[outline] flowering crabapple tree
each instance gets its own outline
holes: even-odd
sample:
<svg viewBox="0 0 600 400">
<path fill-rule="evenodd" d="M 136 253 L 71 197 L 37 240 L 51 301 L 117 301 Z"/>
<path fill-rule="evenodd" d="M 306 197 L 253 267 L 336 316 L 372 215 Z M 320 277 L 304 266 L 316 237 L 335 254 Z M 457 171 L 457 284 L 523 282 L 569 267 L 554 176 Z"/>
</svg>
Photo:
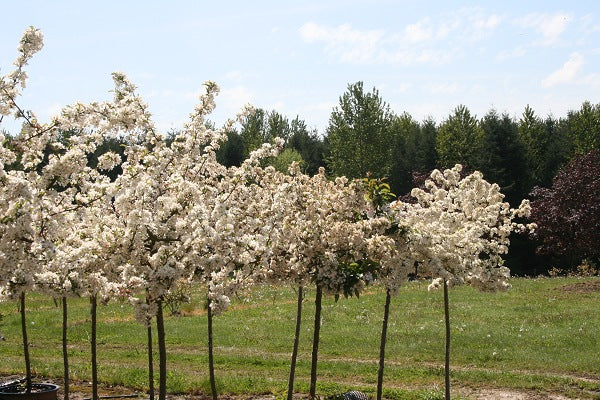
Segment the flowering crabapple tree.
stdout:
<svg viewBox="0 0 600 400">
<path fill-rule="evenodd" d="M 265 144 L 250 154 L 249 158 L 239 167 L 234 166 L 226 168 L 216 163 L 215 150 L 218 144 L 211 145 L 209 156 L 213 167 L 193 174 L 201 187 L 194 199 L 194 204 L 189 217 L 191 234 L 185 245 L 190 247 L 186 252 L 185 262 L 188 267 L 189 278 L 207 286 L 208 347 L 209 355 L 209 375 L 212 395 L 215 399 L 217 395 L 214 371 L 213 344 L 213 317 L 226 310 L 230 302 L 230 296 L 243 290 L 253 284 L 257 275 L 264 267 L 270 251 L 269 245 L 277 231 L 273 226 L 273 220 L 265 217 L 274 203 L 271 181 L 276 172 L 273 167 L 261 168 L 260 161 L 265 158 L 275 156 L 283 143 L 278 140 L 273 144 Z M 211 163 L 207 163 L 204 168 L 208 168 Z"/>
<path fill-rule="evenodd" d="M 10 139 L 0 134 L 0 173 L 2 205 L 0 209 L 0 290 L 4 296 L 20 298 L 20 304 L 26 372 L 26 391 L 31 392 L 31 374 L 25 318 L 25 293 L 50 281 L 46 267 L 56 256 L 57 244 L 63 240 L 66 233 L 63 227 L 68 225 L 76 212 L 87 202 L 93 202 L 102 196 L 102 179 L 97 182 L 98 174 L 87 167 L 87 155 L 94 150 L 97 137 L 80 138 L 75 136 L 65 141 L 56 120 L 46 124 L 39 123 L 33 112 L 25 110 L 19 106 L 19 96 L 26 85 L 27 75 L 25 67 L 36 52 L 43 48 L 43 34 L 32 26 L 23 33 L 18 49 L 19 55 L 14 63 L 17 68 L 6 76 L 0 76 L 0 123 L 7 116 L 22 122 L 22 129 L 16 136 Z"/>
<path fill-rule="evenodd" d="M 316 378 L 321 318 L 321 305 L 323 292 L 333 294 L 337 299 L 340 295 L 349 296 L 353 294 L 358 295 L 368 280 L 370 269 L 376 268 L 375 264 L 368 262 L 368 242 L 364 239 L 380 230 L 389 220 L 363 218 L 362 214 L 366 214 L 367 206 L 362 185 L 359 181 L 350 182 L 345 178 L 328 179 L 323 170 L 311 177 L 300 172 L 297 164 L 293 164 L 290 170 L 291 174 L 275 189 L 281 191 L 286 210 L 281 221 L 281 240 L 274 244 L 273 258 L 266 273 L 266 279 L 273 281 L 285 281 L 298 285 L 298 302 L 296 320 L 296 330 L 287 395 L 289 400 L 293 393 L 293 384 L 301 318 L 303 286 L 313 281 L 316 286 L 315 311 L 311 372 L 310 397 L 314 398 L 316 394 Z"/>
<path fill-rule="evenodd" d="M 377 400 L 381 400 L 382 396 L 384 367 L 390 304 L 392 295 L 396 294 L 401 285 L 406 281 L 415 261 L 408 249 L 408 242 L 407 227 L 398 225 L 390 214 L 389 203 L 395 196 L 391 191 L 389 185 L 382 179 L 373 179 L 368 177 L 363 179 L 366 193 L 366 198 L 369 202 L 368 216 L 381 218 L 386 223 L 382 234 L 374 235 L 368 238 L 369 259 L 378 266 L 376 278 L 385 288 L 386 294 L 382 324 L 376 396 Z"/>
<path fill-rule="evenodd" d="M 445 384 L 445 398 L 450 399 L 449 367 L 450 345 L 450 332 L 448 302 L 448 287 L 460 284 L 468 284 L 484 291 L 506 290 L 511 286 L 508 282 L 510 271 L 503 265 L 502 254 L 507 254 L 509 243 L 509 235 L 514 231 L 533 230 L 533 225 L 526 226 L 513 221 L 517 218 L 529 216 L 530 210 L 529 202 L 525 199 L 518 208 L 512 209 L 508 203 L 503 201 L 504 197 L 497 184 L 492 184 L 484 180 L 481 172 L 475 172 L 461 179 L 460 174 L 463 166 L 457 165 L 453 168 L 442 171 L 434 170 L 429 180 L 425 181 L 425 189 L 413 189 L 411 194 L 418 201 L 414 204 L 395 202 L 391 208 L 396 220 L 399 225 L 408 227 L 409 247 L 412 257 L 420 262 L 426 273 L 434 278 L 429 290 L 443 285 L 446 329 Z"/>
</svg>

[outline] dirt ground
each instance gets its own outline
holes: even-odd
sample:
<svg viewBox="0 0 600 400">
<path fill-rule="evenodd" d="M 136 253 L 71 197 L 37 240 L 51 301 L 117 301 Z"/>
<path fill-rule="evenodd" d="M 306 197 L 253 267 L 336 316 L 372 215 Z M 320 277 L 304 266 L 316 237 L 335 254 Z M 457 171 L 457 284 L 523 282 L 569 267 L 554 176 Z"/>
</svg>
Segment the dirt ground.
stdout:
<svg viewBox="0 0 600 400">
<path fill-rule="evenodd" d="M 452 389 L 452 394 L 462 396 L 474 400 L 570 400 L 570 398 L 555 394 L 542 394 L 532 391 L 517 391 L 508 389 L 494 388 L 485 388 L 477 389 L 456 387 Z M 100 398 L 109 399 L 125 399 L 129 398 L 138 399 L 147 399 L 148 395 L 145 393 L 136 392 L 130 389 L 119 386 L 112 386 L 100 385 L 99 390 Z M 74 382 L 70 384 L 70 400 L 91 400 L 91 384 L 88 382 Z M 223 400 L 275 400 L 278 398 L 274 395 L 236 396 L 227 395 L 223 395 L 218 397 Z M 210 400 L 210 397 L 205 395 L 167 395 L 168 400 Z M 0 377 L 0 383 L 5 383 L 21 378 L 16 376 Z M 62 381 L 52 380 L 37 379 L 36 382 L 50 382 L 58 385 L 62 385 Z M 298 395 L 294 397 L 298 400 L 303 400 L 307 399 L 307 395 Z M 58 393 L 58 400 L 63 399 L 63 392 L 61 388 Z"/>
</svg>

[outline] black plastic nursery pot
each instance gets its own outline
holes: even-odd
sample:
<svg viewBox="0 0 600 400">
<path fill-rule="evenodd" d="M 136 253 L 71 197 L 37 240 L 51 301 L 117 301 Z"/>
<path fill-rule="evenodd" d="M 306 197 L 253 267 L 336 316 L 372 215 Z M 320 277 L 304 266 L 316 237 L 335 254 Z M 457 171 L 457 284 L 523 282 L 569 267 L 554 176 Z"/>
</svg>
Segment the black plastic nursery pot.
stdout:
<svg viewBox="0 0 600 400">
<path fill-rule="evenodd" d="M 57 394 L 59 386 L 49 383 L 34 383 L 32 386 L 32 390 L 28 393 L 24 385 L 18 384 L 12 384 L 0 386 L 0 400 L 57 400 Z"/>
</svg>

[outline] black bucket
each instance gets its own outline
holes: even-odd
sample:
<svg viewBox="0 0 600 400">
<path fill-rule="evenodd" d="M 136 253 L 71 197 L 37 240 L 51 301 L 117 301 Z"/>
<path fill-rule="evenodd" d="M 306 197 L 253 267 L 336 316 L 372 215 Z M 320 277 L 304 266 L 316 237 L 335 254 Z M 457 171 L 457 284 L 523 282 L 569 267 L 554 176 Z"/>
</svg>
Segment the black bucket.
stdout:
<svg viewBox="0 0 600 400">
<path fill-rule="evenodd" d="M 34 383 L 32 386 L 32 390 L 28 393 L 24 385 L 16 384 L 12 384 L 0 386 L 0 400 L 57 400 L 57 394 L 59 386 L 49 383 Z"/>
</svg>

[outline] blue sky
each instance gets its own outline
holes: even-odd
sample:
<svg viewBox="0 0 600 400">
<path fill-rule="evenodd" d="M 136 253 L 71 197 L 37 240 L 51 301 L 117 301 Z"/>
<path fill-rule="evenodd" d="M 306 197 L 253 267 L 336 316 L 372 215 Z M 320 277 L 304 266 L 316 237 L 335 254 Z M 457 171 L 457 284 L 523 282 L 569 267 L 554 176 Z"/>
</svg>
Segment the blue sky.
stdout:
<svg viewBox="0 0 600 400">
<path fill-rule="evenodd" d="M 0 25 L 0 75 L 11 71 L 20 34 L 31 24 L 44 32 L 45 46 L 28 67 L 30 79 L 21 102 L 44 120 L 68 103 L 110 99 L 111 71 L 123 71 L 138 86 L 140 94 L 146 99 L 159 127 L 164 130 L 180 127 L 192 110 L 204 80 L 214 80 L 222 87 L 213 119 L 220 124 L 247 103 L 270 110 L 274 109 L 291 118 L 299 115 L 310 126 L 324 132 L 331 112 L 350 82 L 363 81 L 367 89 L 375 88 L 396 113 L 406 111 L 419 121 L 429 116 L 441 123 L 458 104 L 464 104 L 479 117 L 492 108 L 518 118 L 528 103 L 539 115 L 565 116 L 569 109 L 578 109 L 584 100 L 600 103 L 600 1 L 386 1 L 182 1 L 21 1 L 4 2 L 1 9 L 5 17 Z M 5 119 L 1 128 L 12 130 L 11 122 Z"/>
</svg>

